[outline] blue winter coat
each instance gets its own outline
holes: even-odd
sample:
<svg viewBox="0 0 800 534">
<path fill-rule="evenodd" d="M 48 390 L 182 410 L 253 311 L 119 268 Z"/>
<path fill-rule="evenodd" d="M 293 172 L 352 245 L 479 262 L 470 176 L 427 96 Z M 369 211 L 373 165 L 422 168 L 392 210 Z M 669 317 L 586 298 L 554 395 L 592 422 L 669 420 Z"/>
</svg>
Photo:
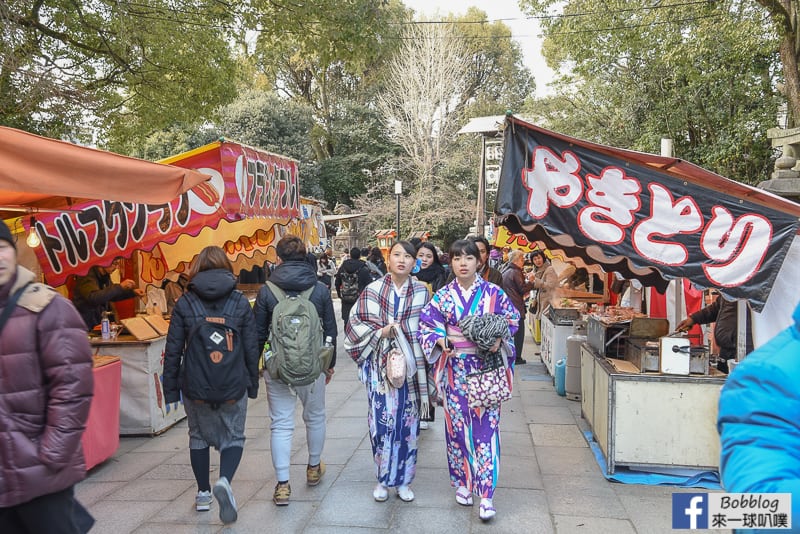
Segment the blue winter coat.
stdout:
<svg viewBox="0 0 800 534">
<path fill-rule="evenodd" d="M 794 325 L 786 329 L 746 357 L 731 374 L 721 392 L 719 404 L 718 428 L 721 442 L 721 475 L 724 489 L 732 493 L 792 493 L 792 532 L 800 532 L 800 304 L 793 313 Z M 779 532 L 775 530 L 747 530 L 746 532 Z"/>
</svg>

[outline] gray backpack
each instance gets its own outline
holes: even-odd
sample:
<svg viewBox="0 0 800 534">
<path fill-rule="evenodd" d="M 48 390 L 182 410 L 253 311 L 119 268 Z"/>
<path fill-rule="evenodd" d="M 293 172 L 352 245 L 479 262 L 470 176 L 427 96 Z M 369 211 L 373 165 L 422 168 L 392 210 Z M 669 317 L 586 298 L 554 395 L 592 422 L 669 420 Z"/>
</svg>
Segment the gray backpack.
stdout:
<svg viewBox="0 0 800 534">
<path fill-rule="evenodd" d="M 278 302 L 272 313 L 269 340 L 272 355 L 266 362 L 266 368 L 272 378 L 280 380 L 289 385 L 301 386 L 313 383 L 328 366 L 330 362 L 330 356 L 326 357 L 327 351 L 323 351 L 323 332 L 319 316 L 315 306 L 310 300 L 314 286 L 295 296 L 287 296 L 285 292 L 272 282 L 265 283 Z"/>
</svg>

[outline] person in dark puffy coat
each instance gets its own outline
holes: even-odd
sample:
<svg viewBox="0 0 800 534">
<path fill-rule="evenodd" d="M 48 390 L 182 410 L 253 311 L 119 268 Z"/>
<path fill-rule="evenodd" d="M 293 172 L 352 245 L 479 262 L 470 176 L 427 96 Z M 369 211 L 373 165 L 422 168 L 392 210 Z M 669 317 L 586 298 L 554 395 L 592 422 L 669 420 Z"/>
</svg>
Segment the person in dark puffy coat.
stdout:
<svg viewBox="0 0 800 534">
<path fill-rule="evenodd" d="M 238 300 L 233 317 L 224 317 L 241 335 L 246 358 L 241 363 L 242 397 L 216 406 L 199 399 L 187 398 L 185 385 L 192 379 L 185 375 L 184 359 L 192 356 L 186 352 L 188 338 L 194 326 L 206 318 L 197 316 L 185 294 L 178 300 L 174 308 L 166 342 L 163 381 L 165 402 L 178 402 L 183 391 L 189 432 L 190 461 L 197 482 L 196 511 L 208 511 L 213 501 L 209 477 L 210 457 L 210 445 L 220 451 L 220 479 L 214 484 L 213 493 L 218 502 L 220 519 L 226 524 L 237 520 L 238 512 L 230 484 L 241 460 L 245 438 L 244 432 L 248 397 L 256 399 L 258 392 L 258 362 L 260 354 L 253 322 L 253 314 L 248 299 L 238 290 L 232 296 Z M 210 317 L 221 317 L 228 298 L 235 290 L 236 282 L 230 262 L 222 249 L 217 246 L 210 246 L 203 249 L 194 261 L 189 271 L 190 281 L 188 290 L 201 300 Z"/>
<path fill-rule="evenodd" d="M 15 293 L 21 289 L 22 293 L 0 334 L 0 476 L 0 532 L 73 534 L 87 531 L 94 520 L 74 498 L 74 485 L 87 476 L 81 440 L 87 421 L 93 393 L 92 354 L 83 320 L 71 303 L 46 285 L 36 283 L 33 273 L 17 265 L 16 249 L 9 228 L 0 221 L 0 309 L 4 310 Z"/>
<path fill-rule="evenodd" d="M 110 303 L 137 297 L 141 297 L 145 295 L 144 291 L 136 286 L 135 282 L 130 279 L 124 279 L 117 283 L 112 283 L 110 275 L 120 266 L 122 258 L 115 258 L 111 265 L 107 267 L 93 266 L 86 275 L 78 278 L 73 289 L 73 303 L 81 315 L 86 325 L 86 329 L 90 331 L 97 325 L 101 323 L 103 312 L 108 312 L 114 321 L 113 310 Z"/>
</svg>

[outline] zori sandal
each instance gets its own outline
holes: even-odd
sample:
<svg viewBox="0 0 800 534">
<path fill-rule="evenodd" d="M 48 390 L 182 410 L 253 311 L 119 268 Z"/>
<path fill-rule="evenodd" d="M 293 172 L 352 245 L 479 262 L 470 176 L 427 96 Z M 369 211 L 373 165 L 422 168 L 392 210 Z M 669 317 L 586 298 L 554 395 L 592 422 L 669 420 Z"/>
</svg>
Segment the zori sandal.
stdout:
<svg viewBox="0 0 800 534">
<path fill-rule="evenodd" d="M 471 494 L 466 487 L 461 486 L 457 489 L 455 498 L 457 503 L 464 506 L 473 506 L 473 499 Z"/>
</svg>

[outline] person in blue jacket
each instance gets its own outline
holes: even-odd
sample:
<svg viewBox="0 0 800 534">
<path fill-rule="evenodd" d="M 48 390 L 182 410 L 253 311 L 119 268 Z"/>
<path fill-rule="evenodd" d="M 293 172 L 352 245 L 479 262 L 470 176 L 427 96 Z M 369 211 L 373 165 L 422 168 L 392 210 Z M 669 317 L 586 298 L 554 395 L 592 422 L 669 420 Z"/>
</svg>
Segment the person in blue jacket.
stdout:
<svg viewBox="0 0 800 534">
<path fill-rule="evenodd" d="M 721 442 L 721 459 L 720 470 L 724 490 L 730 493 L 792 493 L 792 532 L 800 532 L 800 304 L 793 313 L 794 324 L 780 333 L 746 357 L 729 376 L 721 392 L 717 425 Z M 776 530 L 747 530 L 746 532 L 779 532 Z"/>
</svg>

